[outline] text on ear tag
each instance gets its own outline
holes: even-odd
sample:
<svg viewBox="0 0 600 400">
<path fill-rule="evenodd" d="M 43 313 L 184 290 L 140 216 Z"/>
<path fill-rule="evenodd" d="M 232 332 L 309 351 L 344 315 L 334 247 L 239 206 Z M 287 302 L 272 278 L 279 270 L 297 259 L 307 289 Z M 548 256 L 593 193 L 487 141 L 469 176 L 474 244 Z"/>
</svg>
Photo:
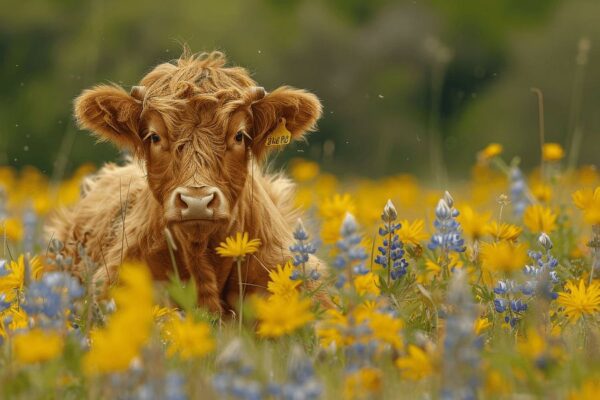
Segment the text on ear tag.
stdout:
<svg viewBox="0 0 600 400">
<path fill-rule="evenodd" d="M 280 118 L 278 124 L 272 132 L 268 135 L 266 142 L 266 146 L 283 146 L 289 144 L 291 141 L 291 133 L 286 126 L 286 122 L 285 118 Z"/>
</svg>

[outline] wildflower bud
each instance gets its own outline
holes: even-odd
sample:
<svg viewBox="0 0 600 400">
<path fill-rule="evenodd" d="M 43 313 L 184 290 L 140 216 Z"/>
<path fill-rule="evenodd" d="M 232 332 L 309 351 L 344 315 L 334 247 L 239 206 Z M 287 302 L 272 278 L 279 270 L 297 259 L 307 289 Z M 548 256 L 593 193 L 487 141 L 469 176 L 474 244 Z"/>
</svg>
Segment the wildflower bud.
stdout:
<svg viewBox="0 0 600 400">
<path fill-rule="evenodd" d="M 355 232 L 357 229 L 357 224 L 355 218 L 351 213 L 347 212 L 342 223 L 341 231 L 341 235 L 344 236 L 348 236 Z"/>
<path fill-rule="evenodd" d="M 308 235 L 303 225 L 302 220 L 298 217 L 296 228 L 293 235 L 295 239 L 301 241 L 306 240 L 308 239 Z"/>
<path fill-rule="evenodd" d="M 550 238 L 547 234 L 542 232 L 538 239 L 538 241 L 542 247 L 543 247 L 547 250 L 549 250 L 553 248 L 553 244 Z"/>
<path fill-rule="evenodd" d="M 396 209 L 394 205 L 390 199 L 389 198 L 384 208 L 382 216 L 382 220 L 389 223 L 390 222 L 394 221 L 397 217 L 397 213 Z"/>
<path fill-rule="evenodd" d="M 509 197 L 505 194 L 501 194 L 498 198 L 498 202 L 501 206 L 505 206 L 509 204 L 510 202 Z"/>
<path fill-rule="evenodd" d="M 449 207 L 444 199 L 441 199 L 438 203 L 438 204 L 435 211 L 436 215 L 436 217 L 442 220 L 448 219 L 451 215 L 451 211 Z"/>
<path fill-rule="evenodd" d="M 445 191 L 443 198 L 449 208 L 452 208 L 454 206 L 454 202 L 453 198 L 448 191 Z"/>
</svg>

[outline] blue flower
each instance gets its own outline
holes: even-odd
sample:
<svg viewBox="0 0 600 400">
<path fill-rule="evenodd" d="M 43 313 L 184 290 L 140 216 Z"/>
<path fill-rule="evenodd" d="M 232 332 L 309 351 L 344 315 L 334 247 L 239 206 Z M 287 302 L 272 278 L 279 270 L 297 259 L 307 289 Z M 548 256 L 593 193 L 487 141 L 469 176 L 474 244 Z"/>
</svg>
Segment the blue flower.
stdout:
<svg viewBox="0 0 600 400">
<path fill-rule="evenodd" d="M 282 399 L 289 400 L 311 400 L 319 398 L 322 392 L 322 385 L 315 375 L 313 366 L 311 361 L 304 353 L 299 346 L 294 346 L 291 352 L 290 361 L 288 367 L 288 378 L 283 384 L 279 385 L 272 383 L 269 389 L 279 391 Z"/>
<path fill-rule="evenodd" d="M 367 253 L 360 244 L 361 240 L 361 236 L 358 232 L 358 225 L 352 214 L 347 213 L 343 221 L 340 231 L 340 240 L 337 241 L 337 246 L 339 253 L 334 260 L 333 265 L 339 275 L 344 270 L 350 269 L 354 273 L 361 275 L 365 274 L 369 272 L 365 265 L 365 261 L 368 257 Z"/>
<path fill-rule="evenodd" d="M 529 190 L 526 183 L 522 173 L 518 167 L 515 166 L 511 169 L 509 178 L 510 182 L 510 189 L 511 201 L 513 208 L 513 213 L 518 219 L 522 216 L 525 209 L 530 203 L 530 202 L 527 196 Z"/>
<path fill-rule="evenodd" d="M 214 389 L 224 398 L 231 397 L 248 400 L 258 400 L 263 398 L 266 390 L 260 382 L 253 377 L 254 368 L 250 364 L 246 362 L 242 349 L 242 345 L 240 339 L 235 339 L 227 345 L 223 351 L 217 358 L 217 364 L 218 372 L 213 376 L 212 383 Z"/>
<path fill-rule="evenodd" d="M 83 296 L 83 289 L 75 277 L 65 272 L 50 272 L 43 275 L 39 281 L 33 281 L 28 287 L 22 307 L 30 315 L 44 317 L 39 324 L 55 324 L 59 326 L 64 323 L 64 319 L 67 315 L 66 310 L 72 310 L 74 300 Z"/>
<path fill-rule="evenodd" d="M 552 240 L 543 232 L 538 239 L 538 243 L 544 248 L 545 253 L 538 251 L 529 251 L 528 254 L 532 261 L 532 265 L 526 265 L 523 270 L 524 274 L 530 278 L 525 285 L 527 288 L 526 293 L 533 296 L 537 292 L 541 294 L 546 298 L 552 300 L 558 296 L 553 287 L 560 282 L 559 276 L 555 270 L 558 265 L 558 260 L 550 253 L 553 247 Z"/>
<path fill-rule="evenodd" d="M 460 214 L 453 206 L 453 199 L 447 191 L 443 198 L 439 200 L 438 204 L 435 210 L 436 217 L 434 224 L 436 231 L 431 238 L 428 248 L 432 250 L 439 248 L 445 253 L 454 252 L 465 252 L 465 247 L 460 224 L 455 218 Z"/>
<path fill-rule="evenodd" d="M 309 261 L 310 255 L 316 253 L 316 247 L 313 243 L 309 241 L 309 237 L 300 219 L 299 219 L 293 235 L 296 242 L 289 248 L 293 253 L 293 265 L 295 269 L 292 274 L 291 278 L 295 280 L 298 279 L 305 281 L 309 279 L 314 280 L 319 279 L 320 275 L 315 269 L 307 273 L 306 270 L 306 263 Z"/>
<path fill-rule="evenodd" d="M 449 399 L 476 399 L 478 388 L 480 384 L 481 358 L 482 341 L 475 335 L 472 326 L 478 315 L 477 307 L 471 297 L 471 292 L 467 283 L 467 277 L 465 271 L 459 270 L 453 274 L 448 290 L 447 303 L 451 311 L 446 318 L 446 333 L 443 344 L 444 348 L 444 356 L 442 360 L 442 380 L 441 397 Z M 503 301 L 495 302 L 496 307 L 505 307 Z"/>
<path fill-rule="evenodd" d="M 383 245 L 377 248 L 379 253 L 375 258 L 374 262 L 389 270 L 388 273 L 389 279 L 395 280 L 405 275 L 407 272 L 408 262 L 403 258 L 405 253 L 403 244 L 399 238 L 397 232 L 401 227 L 401 223 L 396 223 L 397 213 L 392 201 L 388 200 L 384 208 L 381 218 L 384 223 L 379 229 L 379 235 L 384 238 Z"/>
</svg>

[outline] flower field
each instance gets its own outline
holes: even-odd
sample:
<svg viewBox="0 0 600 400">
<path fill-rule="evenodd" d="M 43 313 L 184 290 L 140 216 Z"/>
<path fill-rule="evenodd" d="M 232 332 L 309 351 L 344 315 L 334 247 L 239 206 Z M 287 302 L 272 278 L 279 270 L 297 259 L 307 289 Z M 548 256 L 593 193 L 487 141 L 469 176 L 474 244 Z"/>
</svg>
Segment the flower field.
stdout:
<svg viewBox="0 0 600 400">
<path fill-rule="evenodd" d="M 74 261 L 61 255 L 62 243 L 43 234 L 44 221 L 53 211 L 78 201 L 80 181 L 94 169 L 84 165 L 70 178 L 56 184 L 35 169 L 0 168 L 0 399 L 341 399 L 392 399 L 405 398 L 450 399 L 503 398 L 598 399 L 600 392 L 600 173 L 591 165 L 567 171 L 561 146 L 552 143 L 544 145 L 541 166 L 531 172 L 520 170 L 517 160 L 505 160 L 501 144 L 491 144 L 478 153 L 468 180 L 437 189 L 405 173 L 374 180 L 360 178 L 340 180 L 310 161 L 294 159 L 287 170 L 297 183 L 296 204 L 304 213 L 294 228 L 294 258 L 272 267 L 267 297 L 246 297 L 237 314 L 220 318 L 196 307 L 196 287 L 174 275 L 167 283 L 153 283 L 146 266 L 125 260 L 109 300 L 95 301 L 90 279 L 78 280 L 64 271 Z M 213 250 L 223 257 L 232 257 L 240 270 L 262 243 L 241 231 Z M 327 263 L 325 271 L 310 270 L 306 262 L 314 253 Z M 84 248 L 79 248 L 81 259 L 93 264 Z"/>
</svg>

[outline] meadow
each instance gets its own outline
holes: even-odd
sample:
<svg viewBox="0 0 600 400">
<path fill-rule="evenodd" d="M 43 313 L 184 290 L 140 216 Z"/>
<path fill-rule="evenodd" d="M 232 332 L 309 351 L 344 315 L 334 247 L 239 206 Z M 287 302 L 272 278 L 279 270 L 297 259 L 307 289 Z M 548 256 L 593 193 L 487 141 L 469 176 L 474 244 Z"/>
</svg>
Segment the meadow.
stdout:
<svg viewBox="0 0 600 400">
<path fill-rule="evenodd" d="M 5 399 L 341 399 L 393 399 L 404 398 L 457 399 L 494 398 L 597 399 L 600 386 L 600 175 L 593 165 L 568 170 L 560 144 L 545 143 L 539 168 L 522 172 L 518 159 L 505 160 L 502 145 L 494 142 L 475 154 L 468 180 L 436 188 L 406 173 L 378 179 L 339 179 L 310 160 L 293 159 L 287 171 L 297 183 L 296 204 L 304 213 L 294 230 L 294 258 L 272 267 L 267 297 L 246 297 L 241 314 L 220 318 L 196 307 L 195 287 L 173 275 L 167 283 L 153 283 L 145 266 L 125 261 L 109 298 L 95 303 L 90 279 L 77 280 L 66 272 L 73 261 L 61 255 L 62 242 L 43 236 L 44 221 L 57 209 L 78 201 L 80 181 L 95 168 L 85 165 L 63 182 L 52 182 L 35 168 L 0 167 L 0 223 L 2 246 L 0 262 L 0 398 Z M 242 264 L 253 256 L 261 243 L 241 232 L 213 250 Z M 305 264 L 311 253 L 328 262 L 326 272 L 308 271 Z M 92 267 L 93 262 L 80 247 L 80 257 Z"/>
</svg>

